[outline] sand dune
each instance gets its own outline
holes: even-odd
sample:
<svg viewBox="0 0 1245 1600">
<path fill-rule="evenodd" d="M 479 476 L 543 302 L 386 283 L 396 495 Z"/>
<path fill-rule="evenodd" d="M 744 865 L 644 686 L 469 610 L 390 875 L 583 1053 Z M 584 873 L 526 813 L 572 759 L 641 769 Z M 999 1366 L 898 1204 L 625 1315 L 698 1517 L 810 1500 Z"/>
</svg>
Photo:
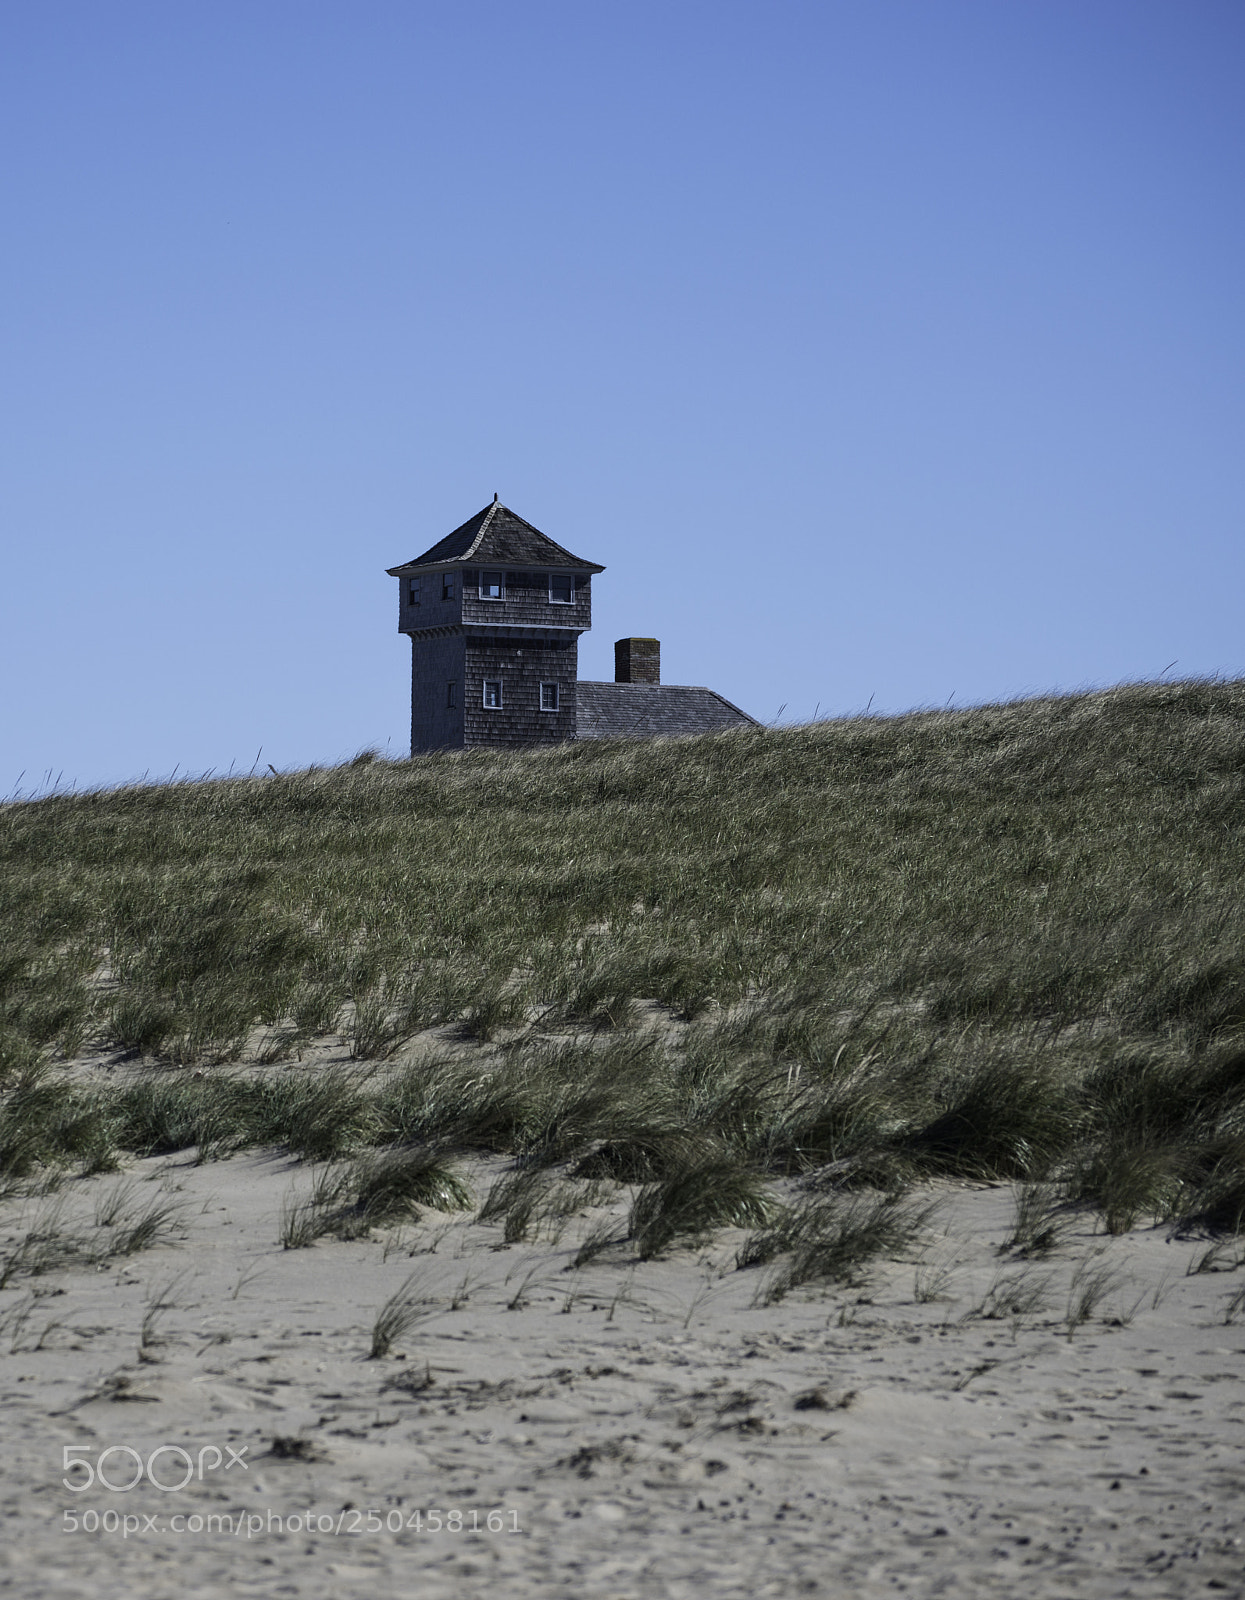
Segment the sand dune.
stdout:
<svg viewBox="0 0 1245 1600">
<path fill-rule="evenodd" d="M 76 1596 L 416 1594 L 434 1600 L 476 1596 L 936 1595 L 1141 1596 L 1245 1593 L 1242 1508 L 1245 1504 L 1245 1319 L 1226 1321 L 1240 1271 L 1189 1272 L 1207 1246 L 1150 1229 L 1116 1239 L 1073 1232 L 1052 1258 L 1025 1265 L 998 1256 L 1013 1211 L 1010 1187 L 945 1185 L 921 1259 L 883 1265 L 868 1286 L 754 1306 L 759 1273 L 732 1269 L 740 1233 L 645 1264 L 566 1268 L 589 1218 L 574 1218 L 561 1238 L 503 1247 L 500 1228 L 430 1211 L 396 1235 L 281 1249 L 281 1204 L 311 1176 L 287 1160 L 248 1154 L 201 1167 L 183 1158 L 135 1163 L 128 1181 L 179 1203 L 178 1238 L 109 1266 L 16 1277 L 0 1294 L 0 1396 L 3 1406 L 1 1593 Z M 384 1360 L 367 1359 L 376 1310 L 409 1279 L 419 1318 Z M 1041 1300 L 1021 1316 L 974 1316 L 1001 1275 L 1043 1285 Z M 89 1221 L 116 1175 L 70 1183 L 60 1221 Z M 1069 1282 L 1110 1275 L 1088 1322 L 1068 1330 Z M 0 1226 L 11 1245 L 52 1200 L 5 1201 Z M 481 1163 L 473 1175 L 480 1194 L 502 1164 Z"/>
</svg>

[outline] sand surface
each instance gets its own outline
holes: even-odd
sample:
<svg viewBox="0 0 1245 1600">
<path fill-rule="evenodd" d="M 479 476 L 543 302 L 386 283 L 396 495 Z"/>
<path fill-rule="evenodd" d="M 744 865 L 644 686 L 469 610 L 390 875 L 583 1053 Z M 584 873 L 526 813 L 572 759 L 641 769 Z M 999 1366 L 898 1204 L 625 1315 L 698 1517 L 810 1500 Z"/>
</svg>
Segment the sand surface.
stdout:
<svg viewBox="0 0 1245 1600">
<path fill-rule="evenodd" d="M 0 1204 L 0 1235 L 8 1251 L 49 1204 L 95 1233 L 94 1212 L 120 1181 L 180 1205 L 176 1239 L 123 1260 L 16 1278 L 0 1292 L 1 1593 L 60 1596 L 647 1596 L 889 1595 L 1166 1596 L 1245 1593 L 1245 1313 L 1224 1321 L 1245 1274 L 1229 1250 L 1207 1271 L 1189 1273 L 1207 1244 L 1150 1230 L 1107 1239 L 1086 1219 L 1051 1258 L 1027 1264 L 998 1256 L 1014 1210 L 1010 1187 L 944 1185 L 922 1260 L 883 1264 L 861 1289 L 795 1294 L 776 1306 L 753 1305 L 761 1274 L 732 1267 L 741 1232 L 637 1267 L 606 1262 L 565 1270 L 590 1217 L 573 1218 L 560 1238 L 503 1246 L 500 1227 L 429 1211 L 397 1234 L 283 1250 L 281 1206 L 312 1174 L 284 1158 L 252 1154 L 199 1166 L 189 1157 L 135 1163 L 126 1174 L 69 1181 L 59 1195 Z M 423 1315 L 386 1360 L 367 1359 L 376 1310 L 413 1274 Z M 1022 1316 L 975 1316 L 993 1283 L 1026 1271 L 1045 1298 Z M 1114 1275 L 1091 1320 L 1068 1333 L 1068 1284 L 1085 1267 Z M 478 1197 L 504 1163 L 471 1169 Z M 99 1466 L 114 1487 L 72 1489 Z"/>
</svg>

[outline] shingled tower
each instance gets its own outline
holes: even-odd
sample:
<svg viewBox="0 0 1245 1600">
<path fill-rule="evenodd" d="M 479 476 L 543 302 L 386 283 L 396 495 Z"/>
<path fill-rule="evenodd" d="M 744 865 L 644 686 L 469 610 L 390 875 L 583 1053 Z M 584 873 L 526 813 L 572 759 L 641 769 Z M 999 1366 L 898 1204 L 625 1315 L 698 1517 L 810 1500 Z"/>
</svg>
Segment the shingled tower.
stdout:
<svg viewBox="0 0 1245 1600">
<path fill-rule="evenodd" d="M 494 498 L 494 502 L 414 560 L 387 570 L 400 584 L 399 631 L 409 634 L 412 644 L 411 754 L 440 748 L 523 747 L 575 739 L 577 730 L 578 638 L 591 624 L 591 576 L 605 569 L 570 553 Z"/>
</svg>

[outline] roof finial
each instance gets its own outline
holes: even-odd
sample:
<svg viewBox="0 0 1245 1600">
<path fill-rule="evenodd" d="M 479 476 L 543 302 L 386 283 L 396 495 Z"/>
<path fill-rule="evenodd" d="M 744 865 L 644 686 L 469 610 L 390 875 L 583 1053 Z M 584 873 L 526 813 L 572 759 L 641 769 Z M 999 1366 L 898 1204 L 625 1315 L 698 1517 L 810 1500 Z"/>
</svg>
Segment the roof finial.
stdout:
<svg viewBox="0 0 1245 1600">
<path fill-rule="evenodd" d="M 494 504 L 499 503 L 499 495 L 495 490 L 494 499 Z"/>
</svg>

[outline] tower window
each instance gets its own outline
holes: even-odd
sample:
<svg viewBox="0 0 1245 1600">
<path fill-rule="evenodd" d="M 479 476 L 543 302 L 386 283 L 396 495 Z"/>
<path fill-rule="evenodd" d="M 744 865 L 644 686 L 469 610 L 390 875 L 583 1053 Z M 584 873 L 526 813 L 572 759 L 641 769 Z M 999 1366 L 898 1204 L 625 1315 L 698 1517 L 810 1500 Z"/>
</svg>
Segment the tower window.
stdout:
<svg viewBox="0 0 1245 1600">
<path fill-rule="evenodd" d="M 455 576 L 451 573 L 445 573 L 442 578 L 442 601 L 453 600 L 455 596 Z"/>
<path fill-rule="evenodd" d="M 456 681 L 450 680 L 447 685 L 446 705 L 448 709 L 455 709 L 457 702 L 457 685 Z"/>
<path fill-rule="evenodd" d="M 555 712 L 559 710 L 559 686 L 557 682 L 541 682 L 540 687 L 540 711 L 545 712 Z"/>
<path fill-rule="evenodd" d="M 551 574 L 549 581 L 549 602 L 554 603 L 574 603 L 574 583 L 571 574 Z"/>
<path fill-rule="evenodd" d="M 407 603 L 411 606 L 418 606 L 421 602 L 421 581 L 419 577 L 410 577 L 407 581 Z"/>
<path fill-rule="evenodd" d="M 502 709 L 502 680 L 484 680 L 483 687 L 483 706 L 487 709 Z"/>
<path fill-rule="evenodd" d="M 505 596 L 505 586 L 502 572 L 485 571 L 481 575 L 479 586 L 479 595 L 480 599 L 497 600 L 503 600 Z"/>
</svg>

